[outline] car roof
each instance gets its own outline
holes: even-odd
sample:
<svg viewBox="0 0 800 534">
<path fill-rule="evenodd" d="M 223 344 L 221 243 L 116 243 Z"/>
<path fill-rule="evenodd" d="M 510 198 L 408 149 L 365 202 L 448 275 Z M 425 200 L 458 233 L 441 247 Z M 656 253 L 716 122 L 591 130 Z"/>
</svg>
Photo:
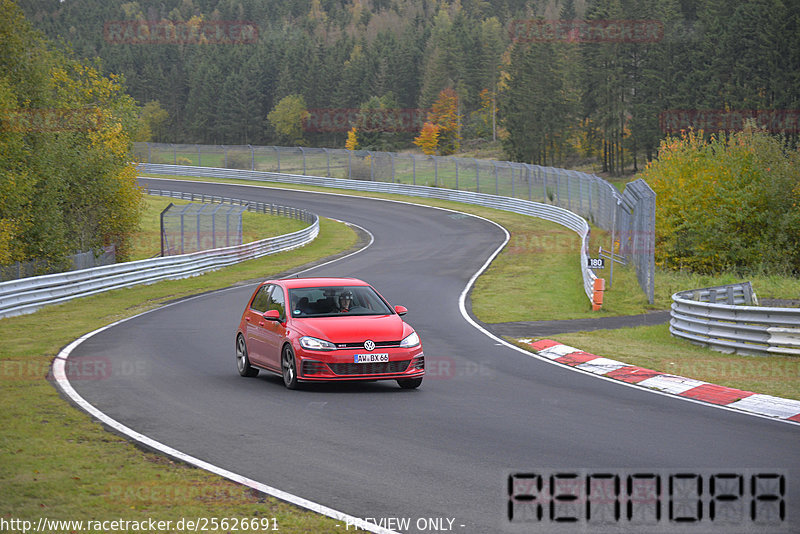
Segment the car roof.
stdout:
<svg viewBox="0 0 800 534">
<path fill-rule="evenodd" d="M 319 277 L 313 278 L 290 278 L 268 281 L 271 283 L 279 283 L 288 289 L 295 288 L 317 287 L 328 286 L 368 286 L 369 284 L 361 280 L 354 278 Z"/>
</svg>

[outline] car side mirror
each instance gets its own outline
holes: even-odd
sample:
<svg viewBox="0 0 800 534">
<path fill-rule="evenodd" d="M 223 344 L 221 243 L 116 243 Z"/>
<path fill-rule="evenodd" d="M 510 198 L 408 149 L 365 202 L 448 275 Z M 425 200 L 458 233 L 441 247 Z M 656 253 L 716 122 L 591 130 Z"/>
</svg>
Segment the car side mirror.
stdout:
<svg viewBox="0 0 800 534">
<path fill-rule="evenodd" d="M 395 312 L 400 316 L 406 315 L 405 314 L 409 311 L 403 306 L 398 305 L 394 307 Z"/>
<path fill-rule="evenodd" d="M 280 312 L 277 310 L 269 310 L 264 313 L 263 317 L 267 320 L 274 321 L 280 321 L 281 317 L 280 316 Z"/>
</svg>

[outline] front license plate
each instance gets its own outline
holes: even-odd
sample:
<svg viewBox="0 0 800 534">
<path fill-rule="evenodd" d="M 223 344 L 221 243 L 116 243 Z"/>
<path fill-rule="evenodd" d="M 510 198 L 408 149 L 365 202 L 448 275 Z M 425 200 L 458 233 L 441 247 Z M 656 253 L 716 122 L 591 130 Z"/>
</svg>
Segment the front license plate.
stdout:
<svg viewBox="0 0 800 534">
<path fill-rule="evenodd" d="M 354 363 L 372 363 L 389 362 L 389 353 L 378 353 L 376 354 L 356 354 L 354 357 Z"/>
</svg>

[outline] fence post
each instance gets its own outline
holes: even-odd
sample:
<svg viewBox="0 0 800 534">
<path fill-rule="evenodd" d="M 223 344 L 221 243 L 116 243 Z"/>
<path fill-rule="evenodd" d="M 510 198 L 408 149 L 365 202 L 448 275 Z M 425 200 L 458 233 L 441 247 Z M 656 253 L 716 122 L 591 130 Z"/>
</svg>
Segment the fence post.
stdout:
<svg viewBox="0 0 800 534">
<path fill-rule="evenodd" d="M 557 172 L 556 174 L 556 198 L 557 204 L 560 208 L 561 207 L 560 194 L 560 177 Z"/>
<path fill-rule="evenodd" d="M 499 196 L 500 192 L 500 176 L 498 176 L 497 171 L 497 166 L 495 163 L 494 168 L 494 194 Z M 477 170 L 477 167 L 474 168 Z"/>
<path fill-rule="evenodd" d="M 515 193 L 514 172 L 514 168 L 513 166 L 509 166 L 510 172 L 512 197 L 516 198 Z"/>
<path fill-rule="evenodd" d="M 545 203 L 549 200 L 547 192 L 547 179 L 546 174 L 541 172 L 541 170 L 537 165 L 537 174 L 539 174 L 542 178 L 543 201 Z"/>
<path fill-rule="evenodd" d="M 567 190 L 568 210 L 572 212 L 571 205 L 571 186 L 570 173 L 566 171 L 567 186 Z M 563 173 L 563 170 L 558 172 Z"/>
<path fill-rule="evenodd" d="M 478 164 L 476 158 L 473 158 L 475 162 L 475 166 L 476 184 L 476 192 L 480 194 L 480 176 Z"/>
<path fill-rule="evenodd" d="M 527 165 L 522 166 L 525 170 L 526 179 L 528 184 L 528 200 L 532 202 L 532 183 L 531 170 L 529 166 Z"/>
</svg>

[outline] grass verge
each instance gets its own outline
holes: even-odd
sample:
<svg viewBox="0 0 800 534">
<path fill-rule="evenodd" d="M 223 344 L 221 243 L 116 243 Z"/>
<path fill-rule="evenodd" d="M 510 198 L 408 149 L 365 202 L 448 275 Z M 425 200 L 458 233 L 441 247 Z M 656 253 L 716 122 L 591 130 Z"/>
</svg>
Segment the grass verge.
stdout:
<svg viewBox="0 0 800 534">
<path fill-rule="evenodd" d="M 162 531 L 187 531 L 176 526 L 181 518 L 234 518 L 270 531 L 276 525 L 281 532 L 333 533 L 343 531 L 342 523 L 261 495 L 219 477 L 142 450 L 122 438 L 108 432 L 86 414 L 65 402 L 46 378 L 53 357 L 65 345 L 89 331 L 158 306 L 174 299 L 232 285 L 242 280 L 263 279 L 353 247 L 357 240 L 356 233 L 343 224 L 321 219 L 321 233 L 313 243 L 296 250 L 243 263 L 197 277 L 119 290 L 44 308 L 35 314 L 0 320 L 0 459 L 0 518 L 37 521 L 41 518 L 68 520 L 172 521 L 173 527 Z M 232 531 L 230 519 L 226 527 L 210 528 L 210 532 Z M 116 530 L 149 531 L 154 529 L 129 527 Z M 77 529 L 51 527 L 52 531 L 68 531 Z M 115 530 L 109 526 L 86 531 Z"/>
</svg>

